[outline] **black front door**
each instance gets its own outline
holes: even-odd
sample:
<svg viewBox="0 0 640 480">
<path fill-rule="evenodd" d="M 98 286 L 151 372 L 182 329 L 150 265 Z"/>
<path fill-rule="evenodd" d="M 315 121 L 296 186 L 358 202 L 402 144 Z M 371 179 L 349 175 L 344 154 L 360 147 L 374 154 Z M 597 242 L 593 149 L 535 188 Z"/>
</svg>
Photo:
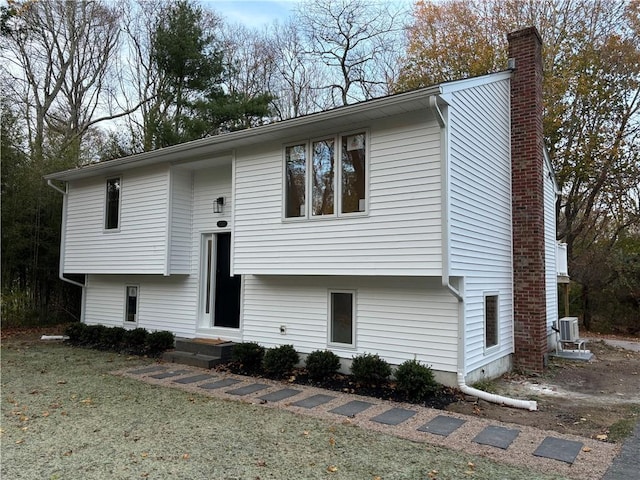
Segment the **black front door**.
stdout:
<svg viewBox="0 0 640 480">
<path fill-rule="evenodd" d="M 240 306 L 241 276 L 230 276 L 230 269 L 231 241 L 231 233 L 220 233 L 216 235 L 215 287 L 214 306 L 214 326 L 218 327 L 239 328 L 240 314 Z"/>
</svg>

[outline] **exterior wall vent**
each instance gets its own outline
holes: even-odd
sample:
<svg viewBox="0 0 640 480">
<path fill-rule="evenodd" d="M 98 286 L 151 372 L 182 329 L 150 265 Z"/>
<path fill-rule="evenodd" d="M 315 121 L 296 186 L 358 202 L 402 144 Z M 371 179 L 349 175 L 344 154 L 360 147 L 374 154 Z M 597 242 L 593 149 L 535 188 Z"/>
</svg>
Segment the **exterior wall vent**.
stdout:
<svg viewBox="0 0 640 480">
<path fill-rule="evenodd" d="M 578 318 L 576 317 L 564 317 L 559 320 L 560 340 L 562 342 L 574 342 L 578 341 L 579 337 Z"/>
</svg>

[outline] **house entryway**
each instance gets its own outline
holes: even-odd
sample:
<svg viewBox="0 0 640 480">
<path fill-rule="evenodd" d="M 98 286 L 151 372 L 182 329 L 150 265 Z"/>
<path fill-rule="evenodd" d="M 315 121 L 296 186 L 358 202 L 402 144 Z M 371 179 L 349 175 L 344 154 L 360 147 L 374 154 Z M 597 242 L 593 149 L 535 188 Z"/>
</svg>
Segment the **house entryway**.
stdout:
<svg viewBox="0 0 640 480">
<path fill-rule="evenodd" d="M 199 330 L 210 330 L 213 335 L 225 337 L 234 337 L 239 335 L 240 317 L 241 276 L 231 276 L 231 234 L 227 232 L 202 235 L 202 274 L 200 302 Z"/>
<path fill-rule="evenodd" d="M 219 364 L 229 361 L 231 358 L 234 343 L 221 340 L 203 339 L 198 338 L 194 339 L 176 338 L 175 345 L 175 349 L 165 352 L 162 357 L 164 361 L 174 363 L 193 366 L 206 369 L 210 369 Z"/>
</svg>

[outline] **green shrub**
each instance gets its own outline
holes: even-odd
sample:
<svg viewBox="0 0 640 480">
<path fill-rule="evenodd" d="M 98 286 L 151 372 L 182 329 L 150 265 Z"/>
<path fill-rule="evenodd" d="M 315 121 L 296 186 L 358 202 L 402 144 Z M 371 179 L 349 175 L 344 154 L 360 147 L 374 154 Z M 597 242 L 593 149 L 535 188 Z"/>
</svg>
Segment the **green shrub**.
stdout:
<svg viewBox="0 0 640 480">
<path fill-rule="evenodd" d="M 340 369 L 340 358 L 332 352 L 327 350 L 317 350 L 312 352 L 307 356 L 305 365 L 309 377 L 314 380 L 320 380 L 334 375 Z"/>
<path fill-rule="evenodd" d="M 376 384 L 386 382 L 391 374 L 391 367 L 386 361 L 380 358 L 378 354 L 370 354 L 366 353 L 362 355 L 354 357 L 351 366 L 351 371 L 356 381 L 360 383 Z"/>
<path fill-rule="evenodd" d="M 122 327 L 112 327 L 110 328 L 106 328 L 101 332 L 101 336 L 98 343 L 97 347 L 102 350 L 119 351 L 122 349 L 123 340 L 126 332 L 126 329 Z"/>
<path fill-rule="evenodd" d="M 97 348 L 100 344 L 101 339 L 107 327 L 100 325 L 88 325 L 84 331 L 80 341 L 80 345 L 85 346 L 92 348 Z"/>
<path fill-rule="evenodd" d="M 396 369 L 395 376 L 397 381 L 396 388 L 405 395 L 408 400 L 413 401 L 421 401 L 433 393 L 438 389 L 438 385 L 434 378 L 433 371 L 427 366 L 421 364 L 415 360 L 408 360 L 403 363 Z"/>
<path fill-rule="evenodd" d="M 284 345 L 267 350 L 264 355 L 263 366 L 266 373 L 272 376 L 283 377 L 290 374 L 299 360 L 299 354 L 297 353 L 292 345 Z"/>
<path fill-rule="evenodd" d="M 68 325 L 65 330 L 64 334 L 69 337 L 68 342 L 73 345 L 80 345 L 81 340 L 85 335 L 85 330 L 87 329 L 87 325 L 83 323 L 79 322 L 75 322 Z"/>
<path fill-rule="evenodd" d="M 265 353 L 265 348 L 254 342 L 243 342 L 245 343 L 240 343 L 234 346 L 232 356 L 232 361 L 237 363 L 240 372 L 249 373 L 256 373 L 260 371 L 262 367 L 262 364 Z"/>
<path fill-rule="evenodd" d="M 161 353 L 174 347 L 174 337 L 173 333 L 166 331 L 159 331 L 148 334 L 146 338 L 146 350 L 148 355 L 153 356 L 159 356 Z"/>
<path fill-rule="evenodd" d="M 124 335 L 123 342 L 123 347 L 125 351 L 132 354 L 141 355 L 145 353 L 145 349 L 146 339 L 148 332 L 143 328 L 136 328 L 131 330 L 127 330 Z"/>
</svg>

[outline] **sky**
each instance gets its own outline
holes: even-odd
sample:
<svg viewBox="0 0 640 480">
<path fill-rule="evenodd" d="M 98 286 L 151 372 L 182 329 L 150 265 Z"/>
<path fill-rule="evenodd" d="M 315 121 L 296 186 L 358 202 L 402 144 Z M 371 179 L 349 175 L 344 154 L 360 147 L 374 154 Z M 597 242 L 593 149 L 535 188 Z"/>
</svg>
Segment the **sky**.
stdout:
<svg viewBox="0 0 640 480">
<path fill-rule="evenodd" d="M 281 21 L 285 20 L 290 14 L 296 3 L 295 0 L 201 0 L 201 3 L 212 9 L 218 13 L 230 23 L 239 23 L 251 28 L 258 28 L 271 23 L 277 19 Z"/>
</svg>

